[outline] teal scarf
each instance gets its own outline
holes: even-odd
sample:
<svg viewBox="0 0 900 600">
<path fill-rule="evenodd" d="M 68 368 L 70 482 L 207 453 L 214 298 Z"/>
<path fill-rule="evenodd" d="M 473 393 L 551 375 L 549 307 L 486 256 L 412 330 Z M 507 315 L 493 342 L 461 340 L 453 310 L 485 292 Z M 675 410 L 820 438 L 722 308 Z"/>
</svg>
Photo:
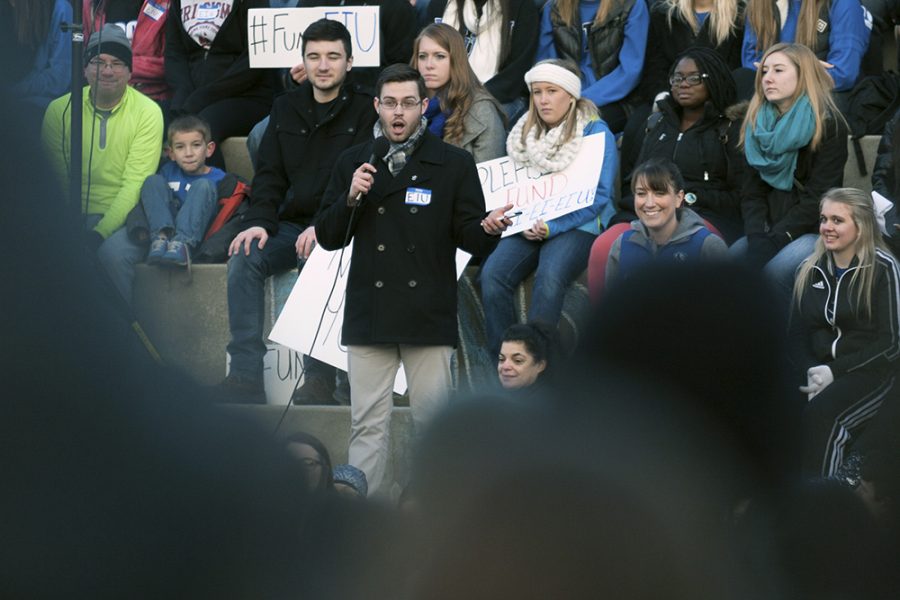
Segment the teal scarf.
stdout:
<svg viewBox="0 0 900 600">
<path fill-rule="evenodd" d="M 785 191 L 792 190 L 799 149 L 809 144 L 815 131 L 815 116 L 808 98 L 805 94 L 799 97 L 785 114 L 780 115 L 775 105 L 769 102 L 764 102 L 757 115 L 754 131 L 747 123 L 745 133 L 745 154 L 749 165 L 758 171 L 762 179 L 774 188 Z"/>
</svg>

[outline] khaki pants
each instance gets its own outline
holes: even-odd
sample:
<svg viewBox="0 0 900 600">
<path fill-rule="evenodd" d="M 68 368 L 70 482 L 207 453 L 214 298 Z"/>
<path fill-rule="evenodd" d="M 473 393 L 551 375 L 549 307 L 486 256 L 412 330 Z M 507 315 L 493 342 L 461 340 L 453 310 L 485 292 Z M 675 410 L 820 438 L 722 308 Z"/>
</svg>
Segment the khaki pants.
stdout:
<svg viewBox="0 0 900 600">
<path fill-rule="evenodd" d="M 414 426 L 418 432 L 445 404 L 451 389 L 450 361 L 453 351 L 451 346 L 423 346 L 400 344 L 385 344 L 368 346 L 348 346 L 349 377 L 351 392 L 351 431 L 349 451 L 349 462 L 366 473 L 370 495 L 376 494 L 383 485 L 390 451 L 390 419 L 393 406 L 392 390 L 396 374 L 402 361 L 408 382 L 410 404 Z"/>
</svg>

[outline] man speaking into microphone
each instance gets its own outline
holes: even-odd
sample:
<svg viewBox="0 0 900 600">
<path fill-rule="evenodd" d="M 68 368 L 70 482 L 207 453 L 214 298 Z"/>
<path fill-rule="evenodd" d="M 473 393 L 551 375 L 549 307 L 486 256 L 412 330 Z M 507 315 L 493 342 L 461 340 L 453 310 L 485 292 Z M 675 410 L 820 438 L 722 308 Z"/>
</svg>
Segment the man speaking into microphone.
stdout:
<svg viewBox="0 0 900 600">
<path fill-rule="evenodd" d="M 451 389 L 450 359 L 457 340 L 457 283 L 455 256 L 457 247 L 479 257 L 489 254 L 511 221 L 503 216 L 513 205 L 487 213 L 474 159 L 464 150 L 451 146 L 429 132 L 424 114 L 428 103 L 425 85 L 419 73 L 408 65 L 397 64 L 387 67 L 377 79 L 374 104 L 378 116 L 373 141 L 350 148 L 339 157 L 323 200 L 333 204 L 319 215 L 315 228 L 317 240 L 324 249 L 337 250 L 351 239 L 355 240 L 346 293 L 342 343 L 348 347 L 351 409 L 350 463 L 366 472 L 370 496 L 382 486 L 389 454 L 389 436 L 393 383 L 401 361 L 406 373 L 414 425 L 419 428 L 443 405 Z"/>
</svg>

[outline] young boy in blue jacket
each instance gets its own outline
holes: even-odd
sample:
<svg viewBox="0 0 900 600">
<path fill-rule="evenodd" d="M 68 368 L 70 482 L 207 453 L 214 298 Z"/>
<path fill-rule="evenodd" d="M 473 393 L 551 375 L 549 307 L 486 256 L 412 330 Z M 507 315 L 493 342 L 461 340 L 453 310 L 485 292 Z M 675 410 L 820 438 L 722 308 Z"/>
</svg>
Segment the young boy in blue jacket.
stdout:
<svg viewBox="0 0 900 600">
<path fill-rule="evenodd" d="M 172 266 L 185 266 L 189 264 L 191 251 L 201 242 L 215 213 L 218 199 L 217 183 L 225 177 L 225 172 L 215 167 L 207 166 L 206 161 L 213 153 L 215 149 L 208 123 L 195 116 L 184 116 L 176 119 L 170 124 L 167 134 L 167 153 L 171 161 L 164 164 L 157 174 L 146 178 L 141 191 L 141 200 L 147 219 L 151 240 L 147 263 Z"/>
</svg>

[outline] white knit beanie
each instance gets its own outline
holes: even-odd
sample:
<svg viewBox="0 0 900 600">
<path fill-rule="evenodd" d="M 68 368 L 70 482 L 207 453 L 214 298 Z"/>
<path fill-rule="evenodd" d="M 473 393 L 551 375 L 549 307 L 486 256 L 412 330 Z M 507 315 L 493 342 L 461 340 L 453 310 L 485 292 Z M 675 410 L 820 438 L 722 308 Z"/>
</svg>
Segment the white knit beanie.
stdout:
<svg viewBox="0 0 900 600">
<path fill-rule="evenodd" d="M 551 62 L 547 61 L 540 61 L 525 74 L 525 81 L 531 91 L 533 83 L 540 82 L 551 83 L 559 86 L 569 93 L 576 99 L 581 98 L 581 82 L 579 77 L 567 69 Z"/>
</svg>

